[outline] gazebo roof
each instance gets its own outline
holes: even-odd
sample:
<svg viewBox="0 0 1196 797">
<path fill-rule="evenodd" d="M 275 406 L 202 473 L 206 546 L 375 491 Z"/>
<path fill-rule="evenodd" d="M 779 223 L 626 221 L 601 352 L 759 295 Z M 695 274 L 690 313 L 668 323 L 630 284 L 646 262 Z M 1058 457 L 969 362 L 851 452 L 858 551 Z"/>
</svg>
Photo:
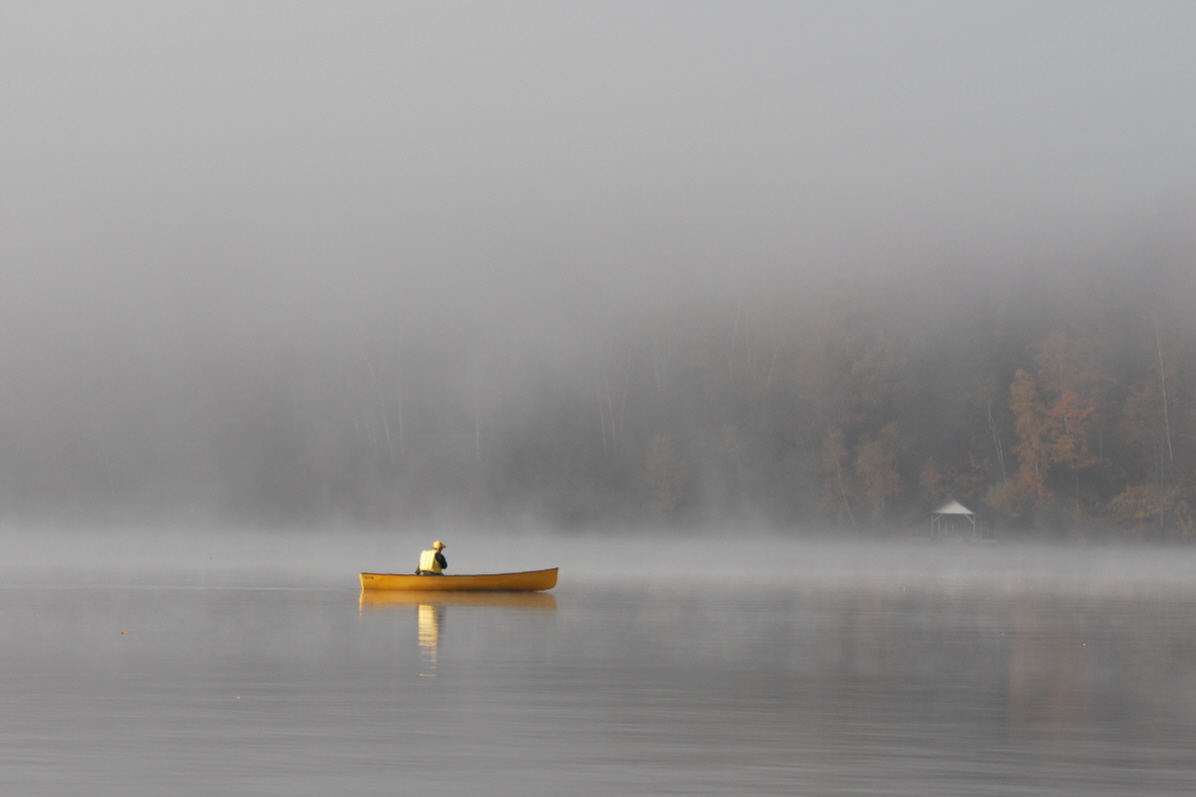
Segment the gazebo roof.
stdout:
<svg viewBox="0 0 1196 797">
<path fill-rule="evenodd" d="M 972 515 L 976 514 L 957 501 L 953 500 L 935 510 L 931 514 L 941 515 L 945 514 L 962 515 Z"/>
</svg>

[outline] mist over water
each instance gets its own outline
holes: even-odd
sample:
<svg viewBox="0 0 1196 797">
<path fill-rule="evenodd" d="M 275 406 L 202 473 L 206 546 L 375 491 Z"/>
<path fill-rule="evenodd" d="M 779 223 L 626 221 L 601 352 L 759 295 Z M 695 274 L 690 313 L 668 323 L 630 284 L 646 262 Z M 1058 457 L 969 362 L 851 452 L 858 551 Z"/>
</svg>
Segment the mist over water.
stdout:
<svg viewBox="0 0 1196 797">
<path fill-rule="evenodd" d="M 584 534 L 462 526 L 454 528 L 278 530 L 246 529 L 139 529 L 127 531 L 84 529 L 7 528 L 0 531 L 7 580 L 14 585 L 33 586 L 64 574 L 84 585 L 123 583 L 168 586 L 177 580 L 227 586 L 242 585 L 358 589 L 358 572 L 405 573 L 415 568 L 419 552 L 437 538 L 445 542 L 450 574 L 505 572 L 559 567 L 569 575 L 561 584 L 593 583 L 633 585 L 638 589 L 667 589 L 696 580 L 720 589 L 749 591 L 815 585 L 877 587 L 924 586 L 965 591 L 971 587 L 1013 592 L 1048 590 L 1098 594 L 1105 590 L 1183 590 L 1191 586 L 1191 561 L 1184 549 L 1113 545 L 1044 544 L 1031 542 L 984 545 L 965 541 L 931 542 L 916 538 L 883 541 L 874 539 L 795 538 L 771 531 L 734 527 L 676 530 L 662 529 L 609 530 Z"/>
<path fill-rule="evenodd" d="M 1185 794 L 1196 775 L 1192 556 L 1186 551 L 1099 547 L 1081 550 L 1042 546 L 815 544 L 745 534 L 736 546 L 717 539 L 538 539 L 534 545 L 461 533 L 450 538 L 450 565 L 511 556 L 531 566 L 561 565 L 561 584 L 548 595 L 362 596 L 347 561 L 397 553 L 384 535 L 283 548 L 269 535 L 244 534 L 217 541 L 207 557 L 177 538 L 170 547 L 174 565 L 148 571 L 155 552 L 143 552 L 142 570 L 121 567 L 129 538 L 108 537 L 109 562 L 80 569 L 79 559 L 96 560 L 86 546 L 22 551 L 44 565 L 6 566 L 0 594 L 0 661 L 6 674 L 0 734 L 0 786 L 14 793 L 146 795 L 160 793 L 324 794 L 347 789 L 370 795 L 431 788 L 445 794 L 634 794 L 1031 793 L 1048 795 Z"/>
<path fill-rule="evenodd" d="M 1196 586 L 1190 542 L 1196 532 L 1196 104 L 1196 9 L 1172 2 L 530 4 L 119 2 L 4 3 L 0 15 L 0 646 L 0 793 L 27 795 L 628 794 L 1181 795 L 1196 781 Z M 451 574 L 561 568 L 560 586 L 545 596 L 368 600 L 359 593 L 359 571 L 408 573 L 433 539 L 446 541 Z M 930 511 L 953 498 L 978 513 L 987 541 L 924 541 Z"/>
</svg>

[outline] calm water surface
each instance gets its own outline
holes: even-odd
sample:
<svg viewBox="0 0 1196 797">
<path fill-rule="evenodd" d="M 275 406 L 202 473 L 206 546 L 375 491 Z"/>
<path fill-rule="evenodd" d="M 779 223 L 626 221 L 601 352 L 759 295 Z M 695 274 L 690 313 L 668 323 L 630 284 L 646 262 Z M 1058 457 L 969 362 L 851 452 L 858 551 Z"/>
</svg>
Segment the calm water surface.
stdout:
<svg viewBox="0 0 1196 797">
<path fill-rule="evenodd" d="M 1186 550 L 1143 555 L 1119 551 L 1017 555 L 969 550 L 909 547 L 853 554 L 787 548 L 756 579 L 686 560 L 660 570 L 652 583 L 580 560 L 551 595 L 466 600 L 363 601 L 352 579 L 249 578 L 243 570 L 137 578 L 122 570 L 90 571 L 76 587 L 48 589 L 35 571 L 10 572 L 0 592 L 0 795 L 393 795 L 433 789 L 447 795 L 673 794 L 944 795 L 1189 795 L 1196 787 L 1196 580 L 1187 577 L 1196 558 Z"/>
</svg>

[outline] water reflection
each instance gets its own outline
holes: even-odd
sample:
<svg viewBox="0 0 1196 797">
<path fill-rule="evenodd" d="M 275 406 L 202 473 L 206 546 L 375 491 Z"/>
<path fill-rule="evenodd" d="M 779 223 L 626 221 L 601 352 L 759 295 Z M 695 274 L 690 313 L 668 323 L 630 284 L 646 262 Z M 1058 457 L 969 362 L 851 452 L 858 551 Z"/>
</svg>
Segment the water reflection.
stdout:
<svg viewBox="0 0 1196 797">
<path fill-rule="evenodd" d="M 422 664 L 420 675 L 428 677 L 436 677 L 436 669 L 438 661 L 437 655 L 442 623 L 445 610 L 443 604 L 425 604 L 418 604 L 418 637 Z"/>
<path fill-rule="evenodd" d="M 1133 568 L 1122 551 L 1094 551 L 1082 571 L 1028 573 L 1020 556 L 1001 566 L 988 564 L 1005 550 L 985 550 L 983 564 L 964 571 L 953 565 L 963 547 L 918 548 L 918 562 L 858 575 L 812 561 L 784 580 L 752 585 L 679 567 L 650 581 L 596 576 L 552 595 L 359 592 L 357 588 L 120 586 L 116 575 L 87 588 L 41 589 L 51 572 L 16 587 L 0 578 L 0 700 L 0 794 L 158 797 L 167 782 L 180 797 L 219 794 L 306 796 L 393 794 L 399 784 L 435 783 L 438 797 L 585 794 L 781 795 L 1120 797 L 1188 797 L 1196 780 L 1196 584 L 1196 553 L 1168 551 L 1174 567 Z"/>
<path fill-rule="evenodd" d="M 360 605 L 363 610 L 417 605 L 439 606 L 456 605 L 512 607 L 553 610 L 557 608 L 556 598 L 551 594 L 536 592 L 438 592 L 391 590 L 363 590 L 360 595 Z"/>
<path fill-rule="evenodd" d="M 555 597 L 549 594 L 531 592 L 455 592 L 433 593 L 418 591 L 379 590 L 362 590 L 359 600 L 360 611 L 404 609 L 416 606 L 417 634 L 421 665 L 420 676 L 436 678 L 439 659 L 439 647 L 448 606 L 493 607 L 555 611 L 557 604 Z"/>
</svg>

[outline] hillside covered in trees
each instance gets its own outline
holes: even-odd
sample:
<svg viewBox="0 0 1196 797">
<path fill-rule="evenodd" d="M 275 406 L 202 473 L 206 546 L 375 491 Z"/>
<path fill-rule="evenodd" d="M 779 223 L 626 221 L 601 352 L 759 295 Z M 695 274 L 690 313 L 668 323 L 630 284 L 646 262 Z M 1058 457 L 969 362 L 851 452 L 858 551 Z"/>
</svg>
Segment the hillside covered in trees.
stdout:
<svg viewBox="0 0 1196 797">
<path fill-rule="evenodd" d="M 1196 488 L 1196 114 L 1195 4 L 894 4 L 678 2 L 659 4 L 299 4 L 283 13 L 269 4 L 5 4 L 4 157 L 0 161 L 0 525 L 159 528 L 389 528 L 714 529 L 775 528 L 787 534 L 908 535 L 947 497 L 965 503 L 1002 535 L 1174 540 L 1192 536 Z"/>
<path fill-rule="evenodd" d="M 1074 531 L 1172 538 L 1196 533 L 1196 326 L 1192 247 L 1184 223 L 1079 243 L 982 251 L 835 272 L 833 263 L 792 263 L 701 283 L 681 267 L 620 293 L 596 267 L 589 282 L 555 274 L 550 263 L 529 278 L 476 285 L 456 315 L 430 320 L 382 290 L 370 310 L 353 316 L 308 312 L 292 324 L 254 305 L 238 311 L 190 292 L 187 312 L 157 310 L 150 300 L 134 319 L 75 313 L 70 327 L 49 321 L 4 351 L 7 385 L 0 402 L 0 506 L 8 520 L 225 522 L 374 524 L 449 517 L 505 523 L 528 519 L 557 527 L 646 523 L 766 523 L 796 530 L 908 528 L 948 496 L 966 503 L 1003 529 L 1050 535 Z M 261 328 L 247 335 L 244 319 L 261 312 Z M 148 281 L 146 295 L 180 288 Z M 242 318 L 222 334 L 221 312 Z"/>
</svg>

